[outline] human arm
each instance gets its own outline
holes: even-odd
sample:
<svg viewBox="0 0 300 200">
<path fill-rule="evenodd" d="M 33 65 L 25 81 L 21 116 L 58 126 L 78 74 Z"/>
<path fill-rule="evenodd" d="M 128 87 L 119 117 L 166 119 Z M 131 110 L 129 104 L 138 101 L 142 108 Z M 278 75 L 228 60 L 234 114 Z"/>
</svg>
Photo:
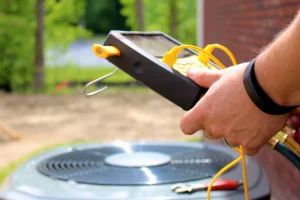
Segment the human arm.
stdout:
<svg viewBox="0 0 300 200">
<path fill-rule="evenodd" d="M 284 106 L 299 105 L 300 101 L 300 56 L 299 52 L 300 44 L 300 13 L 295 18 L 295 19 L 287 29 L 281 33 L 278 38 L 265 49 L 258 57 L 255 64 L 256 64 L 255 69 L 257 79 L 261 86 L 268 95 L 278 104 Z"/>
<path fill-rule="evenodd" d="M 181 129 L 186 134 L 192 134 L 198 130 L 204 128 L 208 137 L 214 139 L 224 137 L 231 144 L 243 144 L 246 154 L 253 155 L 273 136 L 283 127 L 287 120 L 289 114 L 277 115 L 270 115 L 261 111 L 250 99 L 243 85 L 243 77 L 247 62 L 234 67 L 231 67 L 223 71 L 213 71 L 193 69 L 188 72 L 188 76 L 194 81 L 201 86 L 209 88 L 207 92 L 194 107 L 184 115 L 181 121 Z M 300 78 L 296 77 L 300 75 L 300 55 L 297 50 L 300 46 L 300 16 L 298 15 L 290 26 L 271 44 L 257 58 L 255 69 L 256 75 L 259 83 L 264 90 L 271 98 L 276 103 L 284 106 L 300 104 Z"/>
</svg>

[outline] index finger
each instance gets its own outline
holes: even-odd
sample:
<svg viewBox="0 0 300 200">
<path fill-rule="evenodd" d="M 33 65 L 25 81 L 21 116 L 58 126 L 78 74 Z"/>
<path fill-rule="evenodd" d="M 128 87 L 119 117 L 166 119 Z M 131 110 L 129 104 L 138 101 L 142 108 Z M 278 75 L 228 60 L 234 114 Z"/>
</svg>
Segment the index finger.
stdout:
<svg viewBox="0 0 300 200">
<path fill-rule="evenodd" d="M 184 114 L 181 120 L 180 125 L 182 132 L 188 135 L 194 134 L 195 132 L 204 128 L 203 125 L 204 118 L 203 109 L 201 109 L 201 99 L 193 108 Z"/>
</svg>

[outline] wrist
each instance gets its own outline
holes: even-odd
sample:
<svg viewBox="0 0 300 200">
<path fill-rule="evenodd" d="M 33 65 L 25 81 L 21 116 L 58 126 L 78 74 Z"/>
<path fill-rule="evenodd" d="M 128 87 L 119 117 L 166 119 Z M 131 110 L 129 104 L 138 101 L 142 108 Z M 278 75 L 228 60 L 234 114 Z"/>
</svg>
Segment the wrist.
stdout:
<svg viewBox="0 0 300 200">
<path fill-rule="evenodd" d="M 288 113 L 298 107 L 296 106 L 282 106 L 273 101 L 270 97 L 264 90 L 258 82 L 255 71 L 255 63 L 256 59 L 255 59 L 250 62 L 249 63 L 246 68 L 244 74 L 243 82 L 247 93 L 249 97 L 256 106 L 262 111 L 268 114 L 275 115 L 280 115 Z"/>
<path fill-rule="evenodd" d="M 282 87 L 280 75 L 271 70 L 276 70 L 276 68 L 272 68 L 270 65 L 271 62 L 268 62 L 263 54 L 262 54 L 257 57 L 257 58 L 255 62 L 255 73 L 258 83 L 264 91 L 274 102 L 275 103 L 281 106 L 290 106 L 290 103 L 288 102 L 288 98 L 285 97 L 284 91 L 286 91 Z"/>
<path fill-rule="evenodd" d="M 299 77 L 300 71 L 300 62 L 299 51 L 298 51 L 300 43 L 299 32 L 300 34 L 300 15 L 298 15 L 294 21 L 286 30 L 281 32 L 279 36 L 259 55 L 256 61 L 256 65 L 255 69 L 258 82 L 271 99 L 279 105 L 283 106 L 300 105 L 300 81 Z"/>
</svg>

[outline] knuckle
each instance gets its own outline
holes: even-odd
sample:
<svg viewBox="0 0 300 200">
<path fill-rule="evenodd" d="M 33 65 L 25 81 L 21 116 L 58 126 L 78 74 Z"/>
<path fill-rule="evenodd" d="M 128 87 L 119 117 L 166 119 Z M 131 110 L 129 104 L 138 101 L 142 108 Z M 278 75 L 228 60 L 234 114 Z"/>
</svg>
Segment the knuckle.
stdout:
<svg viewBox="0 0 300 200">
<path fill-rule="evenodd" d="M 216 136 L 220 136 L 223 135 L 223 134 L 225 130 L 223 127 L 223 126 L 220 125 L 216 127 L 215 134 Z"/>
<path fill-rule="evenodd" d="M 241 142 L 240 137 L 237 137 L 237 136 L 234 132 L 230 131 L 230 128 L 229 130 L 225 129 L 223 131 L 224 134 L 223 135 L 228 143 L 232 145 L 241 145 L 242 141 Z"/>
<path fill-rule="evenodd" d="M 218 127 L 216 126 L 212 126 L 210 129 L 210 133 L 212 137 L 216 137 L 216 136 L 218 132 Z"/>
<path fill-rule="evenodd" d="M 204 133 L 205 137 L 209 139 L 213 139 L 214 138 L 211 132 L 207 130 L 205 130 Z"/>
<path fill-rule="evenodd" d="M 260 145 L 254 143 L 248 142 L 242 142 L 242 145 L 244 149 L 244 153 L 249 156 L 251 156 L 255 154 L 256 154 L 260 147 Z"/>
<path fill-rule="evenodd" d="M 224 126 L 220 124 L 217 124 L 213 126 L 211 130 L 212 131 L 212 135 L 217 138 L 221 137 L 225 137 L 224 136 L 226 132 L 226 130 Z"/>
<path fill-rule="evenodd" d="M 205 130 L 206 135 L 208 139 L 217 139 L 218 137 L 216 133 L 217 133 L 215 126 L 211 126 L 209 127 L 208 128 L 206 132 Z"/>
</svg>

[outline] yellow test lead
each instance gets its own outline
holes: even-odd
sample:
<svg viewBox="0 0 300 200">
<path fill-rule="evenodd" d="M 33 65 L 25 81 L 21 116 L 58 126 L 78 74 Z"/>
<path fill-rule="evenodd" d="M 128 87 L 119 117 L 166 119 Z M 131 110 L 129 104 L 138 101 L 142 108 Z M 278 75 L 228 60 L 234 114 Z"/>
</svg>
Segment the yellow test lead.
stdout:
<svg viewBox="0 0 300 200">
<path fill-rule="evenodd" d="M 242 164 L 243 176 L 244 190 L 245 196 L 245 200 L 249 200 L 248 182 L 247 173 L 246 161 L 244 152 L 243 147 L 244 146 L 240 145 L 240 148 L 242 160 Z"/>
<path fill-rule="evenodd" d="M 207 200 L 208 200 L 212 199 L 210 197 L 211 190 L 214 182 L 224 173 L 235 165 L 242 160 L 242 157 L 241 156 L 239 157 L 221 169 L 213 178 L 208 187 L 207 192 Z"/>
</svg>

